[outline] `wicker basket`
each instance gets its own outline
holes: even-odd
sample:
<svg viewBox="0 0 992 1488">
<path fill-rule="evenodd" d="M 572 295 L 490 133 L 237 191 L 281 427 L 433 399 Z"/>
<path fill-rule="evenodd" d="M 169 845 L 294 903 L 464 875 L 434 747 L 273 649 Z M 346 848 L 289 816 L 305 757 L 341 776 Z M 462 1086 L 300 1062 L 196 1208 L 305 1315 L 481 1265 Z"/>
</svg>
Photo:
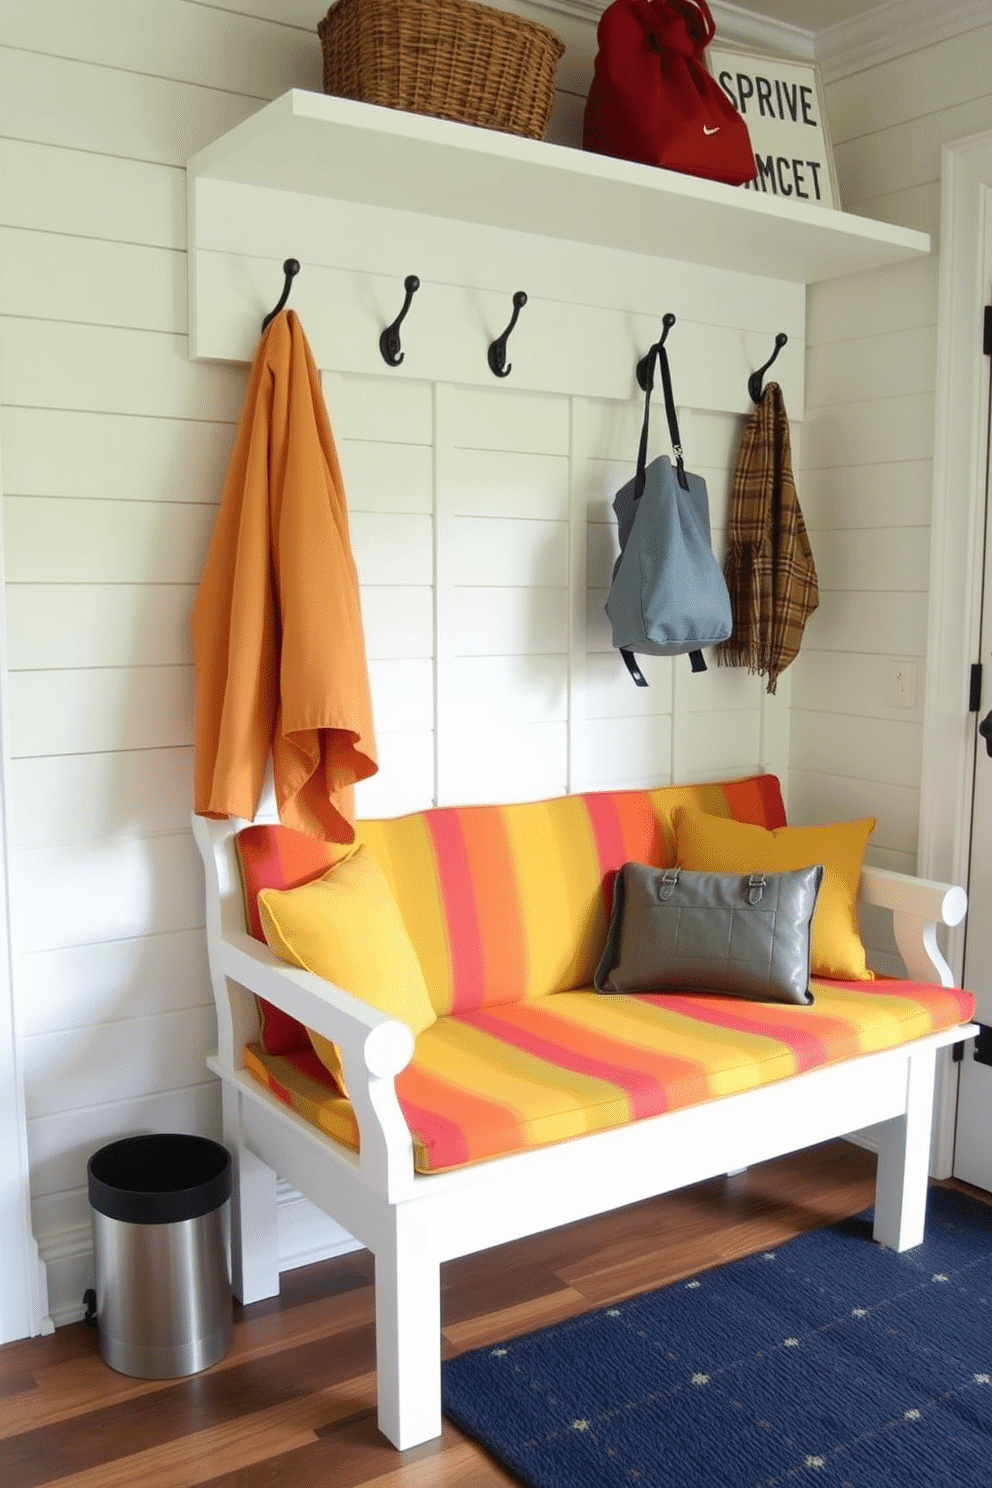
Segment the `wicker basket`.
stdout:
<svg viewBox="0 0 992 1488">
<path fill-rule="evenodd" d="M 338 0 L 317 27 L 323 49 L 323 86 L 326 93 L 540 139 L 546 132 L 554 95 L 556 68 L 565 48 L 560 38 L 546 27 L 468 0 Z"/>
</svg>

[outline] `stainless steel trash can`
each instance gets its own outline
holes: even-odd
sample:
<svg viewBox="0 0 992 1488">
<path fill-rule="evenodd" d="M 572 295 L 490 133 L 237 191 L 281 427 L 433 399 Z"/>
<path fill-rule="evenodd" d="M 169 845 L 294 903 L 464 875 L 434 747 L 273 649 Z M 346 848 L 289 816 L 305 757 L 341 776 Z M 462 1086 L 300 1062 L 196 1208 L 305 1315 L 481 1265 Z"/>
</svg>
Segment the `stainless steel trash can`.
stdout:
<svg viewBox="0 0 992 1488">
<path fill-rule="evenodd" d="M 109 1366 L 122 1373 L 148 1379 L 162 1379 L 197 1373 L 221 1359 L 231 1345 L 232 1307 L 228 1257 L 231 1158 L 225 1147 L 200 1136 L 165 1134 L 126 1138 L 100 1149 L 87 1163 L 96 1273 L 95 1317 L 102 1357 Z"/>
</svg>

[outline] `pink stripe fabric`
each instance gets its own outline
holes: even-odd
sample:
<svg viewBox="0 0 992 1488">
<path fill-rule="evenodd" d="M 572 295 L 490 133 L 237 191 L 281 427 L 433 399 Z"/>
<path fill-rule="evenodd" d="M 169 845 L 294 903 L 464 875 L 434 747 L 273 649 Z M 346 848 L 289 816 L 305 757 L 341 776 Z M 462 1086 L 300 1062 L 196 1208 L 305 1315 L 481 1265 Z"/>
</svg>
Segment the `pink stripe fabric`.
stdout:
<svg viewBox="0 0 992 1488">
<path fill-rule="evenodd" d="M 663 1085 L 640 1072 L 566 1048 L 551 1038 L 515 1025 L 506 1019 L 490 1013 L 478 1011 L 464 1015 L 463 1021 L 511 1046 L 545 1061 L 551 1066 L 608 1082 L 626 1095 L 630 1102 L 632 1116 L 638 1119 L 667 1109 L 667 1094 Z"/>
<path fill-rule="evenodd" d="M 613 796 L 606 793 L 592 793 L 583 797 L 592 830 L 602 876 L 605 918 L 608 925 L 612 911 L 614 884 L 618 867 L 625 861 L 625 845 L 622 825 Z"/>
<path fill-rule="evenodd" d="M 779 1006 L 777 1013 L 763 1004 L 714 994 L 693 996 L 648 993 L 639 995 L 640 999 L 682 1014 L 700 1023 L 773 1039 L 789 1048 L 796 1061 L 796 1074 L 841 1056 L 837 1049 L 830 1046 L 829 1033 L 842 1037 L 850 1032 L 848 1025 L 839 1019 L 826 1016 L 814 1006 L 790 1008 Z"/>
<path fill-rule="evenodd" d="M 452 995 L 451 1013 L 457 1013 L 476 1006 L 483 975 L 482 946 L 473 880 L 463 834 L 461 817 L 457 808 L 426 811 L 425 816 L 433 843 L 438 876 L 444 908 L 451 957 Z"/>
</svg>

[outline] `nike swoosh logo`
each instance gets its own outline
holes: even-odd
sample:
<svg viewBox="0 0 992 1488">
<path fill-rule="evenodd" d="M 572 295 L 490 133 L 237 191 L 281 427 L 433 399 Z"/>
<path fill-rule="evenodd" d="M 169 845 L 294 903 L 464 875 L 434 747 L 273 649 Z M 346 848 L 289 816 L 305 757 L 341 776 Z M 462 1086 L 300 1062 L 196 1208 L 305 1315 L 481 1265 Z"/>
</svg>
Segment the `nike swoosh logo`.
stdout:
<svg viewBox="0 0 992 1488">
<path fill-rule="evenodd" d="M 719 132 L 719 126 L 715 127 L 711 127 L 703 126 L 703 131 L 704 135 L 712 135 Z"/>
</svg>

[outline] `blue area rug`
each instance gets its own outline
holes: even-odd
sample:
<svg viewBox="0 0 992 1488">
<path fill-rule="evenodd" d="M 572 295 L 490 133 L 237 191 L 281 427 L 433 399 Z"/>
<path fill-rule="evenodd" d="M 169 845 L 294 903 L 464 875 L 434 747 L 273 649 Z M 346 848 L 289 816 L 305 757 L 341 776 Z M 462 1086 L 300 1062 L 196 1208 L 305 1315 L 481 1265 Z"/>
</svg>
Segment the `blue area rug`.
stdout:
<svg viewBox="0 0 992 1488">
<path fill-rule="evenodd" d="M 454 1422 L 530 1488 L 784 1488 L 808 1483 L 820 1488 L 988 1488 L 992 1481 L 992 1209 L 955 1191 L 931 1190 L 925 1243 L 899 1255 L 872 1242 L 870 1214 L 805 1235 L 765 1252 L 502 1344 L 467 1353 L 443 1364 L 443 1410 Z"/>
</svg>

